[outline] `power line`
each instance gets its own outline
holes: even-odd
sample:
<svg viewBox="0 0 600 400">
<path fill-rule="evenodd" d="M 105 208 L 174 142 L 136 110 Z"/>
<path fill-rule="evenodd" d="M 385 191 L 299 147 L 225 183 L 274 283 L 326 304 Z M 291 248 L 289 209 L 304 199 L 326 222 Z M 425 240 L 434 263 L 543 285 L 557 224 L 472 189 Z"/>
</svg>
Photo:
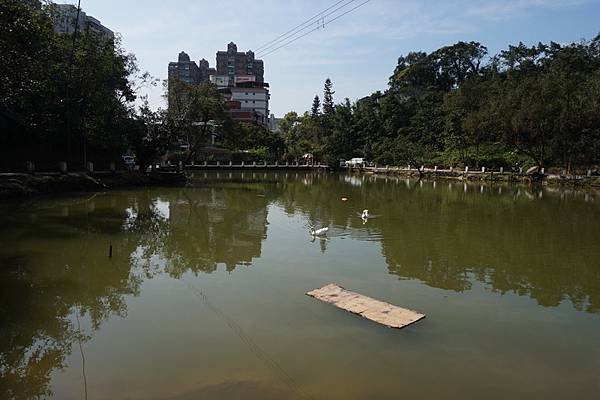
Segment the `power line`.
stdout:
<svg viewBox="0 0 600 400">
<path fill-rule="evenodd" d="M 309 19 L 300 24 L 288 31 L 274 39 L 266 43 L 255 49 L 255 53 L 263 49 L 273 43 L 278 41 L 299 28 L 302 27 L 310 22 L 313 22 L 313 20 L 341 3 L 342 3 L 348 0 L 340 0 L 328 8 L 320 12 Z"/>
<path fill-rule="evenodd" d="M 315 29 L 325 28 L 325 18 L 336 13 L 340 10 L 344 8 L 352 3 L 357 0 L 352 0 L 346 2 L 338 6 L 332 10 L 318 18 L 317 20 L 312 22 L 311 24 L 304 27 L 296 31 L 292 34 L 285 37 L 262 49 L 259 53 L 264 53 L 271 50 L 275 46 L 276 46 L 289 39 L 312 27 L 315 21 L 317 23 L 317 27 Z"/>
<path fill-rule="evenodd" d="M 260 55 L 260 57 L 264 57 L 271 54 L 279 49 L 283 48 L 315 31 L 320 29 L 353 11 L 371 1 L 372 0 L 367 0 L 363 2 L 341 14 L 327 21 L 315 28 L 291 40 Z"/>
<path fill-rule="evenodd" d="M 316 20 L 317 26 L 306 33 L 299 36 L 296 36 L 300 33 L 311 27 L 312 25 L 305 26 L 304 28 L 298 30 L 291 35 L 289 35 L 285 38 L 278 41 L 268 46 L 259 52 L 262 55 L 267 54 L 276 49 L 272 46 L 277 46 L 289 39 L 293 39 L 289 43 L 293 42 L 300 38 L 305 36 L 308 34 L 325 27 L 325 18 L 337 13 L 340 10 L 344 8 L 352 3 L 357 0 L 353 0 L 347 1 L 347 2 L 335 8 L 322 16 Z"/>
</svg>

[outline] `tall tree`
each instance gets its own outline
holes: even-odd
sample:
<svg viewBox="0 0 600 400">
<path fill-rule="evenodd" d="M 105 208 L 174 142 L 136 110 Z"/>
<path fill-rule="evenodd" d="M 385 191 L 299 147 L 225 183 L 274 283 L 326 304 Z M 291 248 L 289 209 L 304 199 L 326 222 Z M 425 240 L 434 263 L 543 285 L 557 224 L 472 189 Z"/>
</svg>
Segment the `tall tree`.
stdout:
<svg viewBox="0 0 600 400">
<path fill-rule="evenodd" d="M 321 111 L 320 112 L 321 105 L 320 100 L 318 95 L 315 95 L 314 99 L 313 100 L 311 111 L 311 116 L 312 118 L 316 118 L 320 115 Z"/>
<path fill-rule="evenodd" d="M 333 86 L 331 79 L 327 78 L 324 85 L 323 108 L 323 113 L 328 116 L 333 115 L 334 111 L 334 106 L 333 94 L 336 93 L 332 90 Z"/>
</svg>

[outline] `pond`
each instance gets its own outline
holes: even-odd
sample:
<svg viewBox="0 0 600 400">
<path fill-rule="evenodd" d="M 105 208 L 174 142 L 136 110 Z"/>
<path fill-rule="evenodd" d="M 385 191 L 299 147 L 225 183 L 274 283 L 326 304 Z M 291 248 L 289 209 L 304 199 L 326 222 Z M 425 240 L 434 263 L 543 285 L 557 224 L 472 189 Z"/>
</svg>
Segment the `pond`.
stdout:
<svg viewBox="0 0 600 400">
<path fill-rule="evenodd" d="M 237 172 L 197 172 L 190 187 L 141 189 L 0 203 L 0 397 L 20 399 L 48 398 L 65 399 L 431 399 L 598 399 L 600 382 L 600 197 L 593 193 L 514 186 L 407 180 L 331 173 Z M 427 318 L 401 330 L 387 328 L 304 295 L 307 291 L 333 282 L 362 294 L 426 314 Z M 329 227 L 327 238 L 311 238 L 309 228 Z M 375 217 L 363 221 L 359 215 L 364 208 Z"/>
</svg>

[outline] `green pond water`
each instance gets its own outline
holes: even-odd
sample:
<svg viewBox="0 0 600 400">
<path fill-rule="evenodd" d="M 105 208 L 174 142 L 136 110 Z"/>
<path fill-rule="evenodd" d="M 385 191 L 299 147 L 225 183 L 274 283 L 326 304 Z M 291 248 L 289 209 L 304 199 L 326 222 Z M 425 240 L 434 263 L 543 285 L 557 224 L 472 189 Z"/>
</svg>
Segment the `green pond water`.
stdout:
<svg viewBox="0 0 600 400">
<path fill-rule="evenodd" d="M 442 181 L 424 182 L 323 173 L 197 173 L 190 188 L 154 188 L 0 203 L 0 399 L 399 399 L 598 399 L 600 395 L 600 198 L 593 193 Z M 333 282 L 363 294 L 427 314 L 425 319 L 402 330 L 389 329 L 306 296 L 305 292 Z M 311 239 L 309 226 L 330 227 L 327 239 Z M 375 216 L 364 223 L 358 215 L 366 207 Z"/>
</svg>

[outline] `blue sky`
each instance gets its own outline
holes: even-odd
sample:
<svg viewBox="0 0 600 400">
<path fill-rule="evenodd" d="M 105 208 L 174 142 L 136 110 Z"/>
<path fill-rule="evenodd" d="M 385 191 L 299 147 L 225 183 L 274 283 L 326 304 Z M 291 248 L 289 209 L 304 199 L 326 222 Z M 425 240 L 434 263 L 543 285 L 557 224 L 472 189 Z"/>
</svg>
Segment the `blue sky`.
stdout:
<svg viewBox="0 0 600 400">
<path fill-rule="evenodd" d="M 301 113 L 309 109 L 315 94 L 321 95 L 324 80 L 328 77 L 333 80 L 336 103 L 347 97 L 354 100 L 385 88 L 399 56 L 413 50 L 430 51 L 458 41 L 478 41 L 487 46 L 492 54 L 512 44 L 522 41 L 527 44 L 554 41 L 563 43 L 592 38 L 600 32 L 600 0 L 372 0 L 359 9 L 294 43 L 265 57 L 265 79 L 271 84 L 271 110 L 279 117 L 291 110 Z M 255 49 L 335 3 L 337 0 L 187 0 L 144 0 L 82 0 L 82 9 L 122 36 L 124 48 L 135 54 L 142 69 L 161 79 L 166 79 L 168 62 L 175 60 L 182 49 L 194 59 L 206 58 L 214 67 L 216 51 L 225 49 L 228 42 L 235 41 L 240 51 Z M 155 108 L 164 106 L 161 86 L 147 91 L 151 105 Z"/>
</svg>

